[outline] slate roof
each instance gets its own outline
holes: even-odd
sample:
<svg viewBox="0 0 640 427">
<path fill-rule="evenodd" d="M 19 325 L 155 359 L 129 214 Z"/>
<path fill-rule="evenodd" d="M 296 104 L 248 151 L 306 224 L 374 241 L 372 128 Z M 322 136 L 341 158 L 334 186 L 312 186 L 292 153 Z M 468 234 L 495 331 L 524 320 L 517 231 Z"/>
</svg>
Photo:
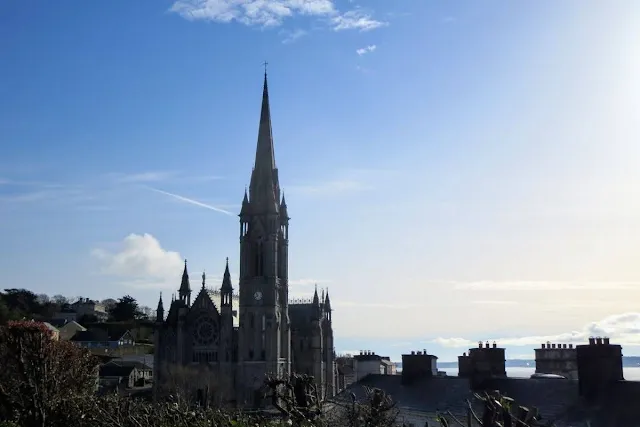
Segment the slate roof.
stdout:
<svg viewBox="0 0 640 427">
<path fill-rule="evenodd" d="M 589 420 L 591 427 L 640 427 L 638 416 L 637 403 L 640 399 L 640 382 L 630 381 L 618 381 L 595 403 L 587 403 L 579 397 L 578 381 L 540 378 L 496 378 L 484 381 L 482 388 L 488 390 L 499 390 L 502 394 L 514 399 L 519 405 L 538 408 L 543 419 L 555 421 L 557 427 L 586 425 L 584 421 Z M 413 416 L 417 414 L 425 419 L 432 418 L 437 411 L 444 413 L 450 411 L 457 417 L 465 417 L 467 399 L 473 400 L 473 394 L 469 389 L 469 383 L 467 379 L 455 377 L 435 377 L 422 380 L 406 386 L 401 384 L 401 375 L 380 375 L 372 374 L 353 384 L 332 399 L 340 406 L 351 401 L 350 393 L 354 393 L 357 399 L 362 399 L 366 396 L 365 387 L 379 388 L 390 394 L 403 414 Z M 476 408 L 481 413 L 481 407 Z"/>
<path fill-rule="evenodd" d="M 465 416 L 467 399 L 473 400 L 473 394 L 470 390 L 468 379 L 455 377 L 434 377 L 415 382 L 410 385 L 403 385 L 401 381 L 402 375 L 377 375 L 373 374 L 350 386 L 335 398 L 344 402 L 349 400 L 352 391 L 359 400 L 365 397 L 365 386 L 379 388 L 388 393 L 397 403 L 398 408 L 430 414 L 438 412 L 444 413 L 449 411 L 457 416 Z M 550 379 L 524 379 L 506 378 L 487 381 L 484 385 L 487 390 L 498 390 L 505 395 L 515 399 L 518 404 L 525 406 L 536 406 L 545 419 L 552 419 L 563 418 L 578 403 L 578 381 Z"/>
<path fill-rule="evenodd" d="M 83 331 L 78 331 L 71 339 L 71 341 L 82 342 L 95 342 L 118 341 L 129 331 L 125 328 L 117 327 L 109 327 L 107 328 L 93 328 Z"/>
<path fill-rule="evenodd" d="M 153 370 L 152 366 L 140 361 L 132 360 L 112 360 L 102 366 L 111 366 L 130 367 L 135 368 L 141 371 L 148 370 Z"/>
<path fill-rule="evenodd" d="M 99 377 L 128 377 L 132 373 L 135 368 L 134 366 L 123 366 L 115 364 L 110 363 L 103 365 L 99 368 Z"/>
<path fill-rule="evenodd" d="M 220 314 L 221 293 L 219 289 L 206 288 L 207 293 L 209 297 L 215 306 Z M 238 314 L 239 310 L 239 296 L 236 294 L 232 294 L 232 303 L 234 316 L 233 317 L 233 326 L 239 326 L 239 318 Z"/>
</svg>

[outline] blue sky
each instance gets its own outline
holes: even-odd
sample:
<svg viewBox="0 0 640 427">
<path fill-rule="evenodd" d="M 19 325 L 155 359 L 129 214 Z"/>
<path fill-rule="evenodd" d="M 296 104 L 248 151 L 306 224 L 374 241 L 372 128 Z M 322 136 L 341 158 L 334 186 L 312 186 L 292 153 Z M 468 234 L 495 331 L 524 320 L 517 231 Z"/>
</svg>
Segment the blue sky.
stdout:
<svg viewBox="0 0 640 427">
<path fill-rule="evenodd" d="M 580 342 L 592 334 L 608 335 L 625 346 L 625 354 L 638 354 L 640 272 L 637 266 L 640 209 L 637 164 L 640 157 L 640 5 L 633 1 L 550 1 L 527 2 L 272 0 L 241 2 L 232 0 L 0 2 L 0 269 L 5 287 L 24 287 L 39 292 L 101 298 L 130 294 L 153 307 L 160 291 L 170 292 L 179 285 L 182 259 L 188 257 L 194 286 L 205 269 L 211 286 L 218 286 L 227 255 L 237 279 L 239 203 L 250 176 L 258 128 L 263 61 L 269 61 L 269 83 L 277 162 L 291 217 L 290 270 L 292 294 L 309 296 L 315 283 L 331 290 L 338 352 L 371 349 L 398 359 L 402 352 L 424 348 L 448 361 L 480 339 L 497 339 L 512 358 L 532 354 L 531 349 L 545 341 Z"/>
</svg>

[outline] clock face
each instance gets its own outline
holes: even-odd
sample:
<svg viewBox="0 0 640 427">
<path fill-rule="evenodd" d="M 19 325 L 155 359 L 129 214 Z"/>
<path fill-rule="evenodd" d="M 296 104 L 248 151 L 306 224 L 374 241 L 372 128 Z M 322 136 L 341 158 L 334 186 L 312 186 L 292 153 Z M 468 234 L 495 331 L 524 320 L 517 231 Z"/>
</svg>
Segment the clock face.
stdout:
<svg viewBox="0 0 640 427">
<path fill-rule="evenodd" d="M 256 291 L 254 294 L 254 299 L 258 301 L 262 299 L 262 292 L 260 291 Z"/>
</svg>

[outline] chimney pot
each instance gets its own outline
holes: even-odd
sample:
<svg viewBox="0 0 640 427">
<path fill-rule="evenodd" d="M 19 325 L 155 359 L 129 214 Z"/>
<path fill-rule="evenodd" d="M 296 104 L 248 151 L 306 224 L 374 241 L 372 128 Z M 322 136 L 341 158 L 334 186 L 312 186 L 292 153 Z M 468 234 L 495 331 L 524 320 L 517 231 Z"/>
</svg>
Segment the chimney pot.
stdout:
<svg viewBox="0 0 640 427">
<path fill-rule="evenodd" d="M 465 352 L 463 352 L 463 357 L 466 357 L 467 355 L 467 353 Z"/>
<path fill-rule="evenodd" d="M 610 339 L 608 337 L 604 337 L 606 338 L 603 338 L 603 344 L 605 345 L 609 345 L 610 343 Z"/>
<path fill-rule="evenodd" d="M 492 345 L 493 345 L 493 348 L 497 348 L 497 343 L 494 341 Z"/>
<path fill-rule="evenodd" d="M 556 348 L 556 344 L 554 343 L 552 343 L 551 346 L 552 349 L 555 349 Z"/>
<path fill-rule="evenodd" d="M 489 341 L 486 341 L 486 348 L 490 348 L 490 346 Z"/>
<path fill-rule="evenodd" d="M 411 351 L 411 355 L 415 355 L 415 351 Z"/>
<path fill-rule="evenodd" d="M 594 337 L 591 337 L 588 339 L 589 345 L 595 345 L 596 342 Z"/>
<path fill-rule="evenodd" d="M 543 349 L 545 349 L 546 348 L 544 342 L 541 347 Z"/>
<path fill-rule="evenodd" d="M 423 354 L 426 355 L 427 355 L 426 349 L 423 349 Z"/>
<path fill-rule="evenodd" d="M 479 341 L 478 344 L 478 348 L 483 348 L 483 344 L 482 341 Z"/>
<path fill-rule="evenodd" d="M 571 349 L 573 348 L 573 344 L 568 344 L 568 348 Z"/>
<path fill-rule="evenodd" d="M 567 343 L 563 344 L 563 349 L 566 349 L 567 348 L 567 344 L 565 344 Z"/>
<path fill-rule="evenodd" d="M 596 337 L 596 344 L 598 345 L 602 345 L 602 338 L 600 337 Z"/>
</svg>

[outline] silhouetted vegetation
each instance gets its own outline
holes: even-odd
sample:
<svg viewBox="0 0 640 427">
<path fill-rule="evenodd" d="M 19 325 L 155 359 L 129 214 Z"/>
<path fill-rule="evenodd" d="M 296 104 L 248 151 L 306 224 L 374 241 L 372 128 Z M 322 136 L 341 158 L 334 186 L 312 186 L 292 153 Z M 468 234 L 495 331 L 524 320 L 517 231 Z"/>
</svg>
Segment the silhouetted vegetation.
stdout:
<svg viewBox="0 0 640 427">
<path fill-rule="evenodd" d="M 0 326 L 12 320 L 32 320 L 45 321 L 55 318 L 57 313 L 71 311 L 73 303 L 81 299 L 81 297 L 70 298 L 59 294 L 51 297 L 45 294 L 36 294 L 26 289 L 15 289 L 11 288 L 0 292 Z M 117 300 L 109 298 L 100 302 L 104 307 L 109 316 L 109 320 L 113 322 L 133 322 L 147 320 L 153 315 L 153 310 L 148 307 L 139 305 L 135 298 L 125 295 Z M 79 323 L 84 324 L 98 323 L 99 319 L 95 315 L 87 314 L 77 319 Z"/>
</svg>

